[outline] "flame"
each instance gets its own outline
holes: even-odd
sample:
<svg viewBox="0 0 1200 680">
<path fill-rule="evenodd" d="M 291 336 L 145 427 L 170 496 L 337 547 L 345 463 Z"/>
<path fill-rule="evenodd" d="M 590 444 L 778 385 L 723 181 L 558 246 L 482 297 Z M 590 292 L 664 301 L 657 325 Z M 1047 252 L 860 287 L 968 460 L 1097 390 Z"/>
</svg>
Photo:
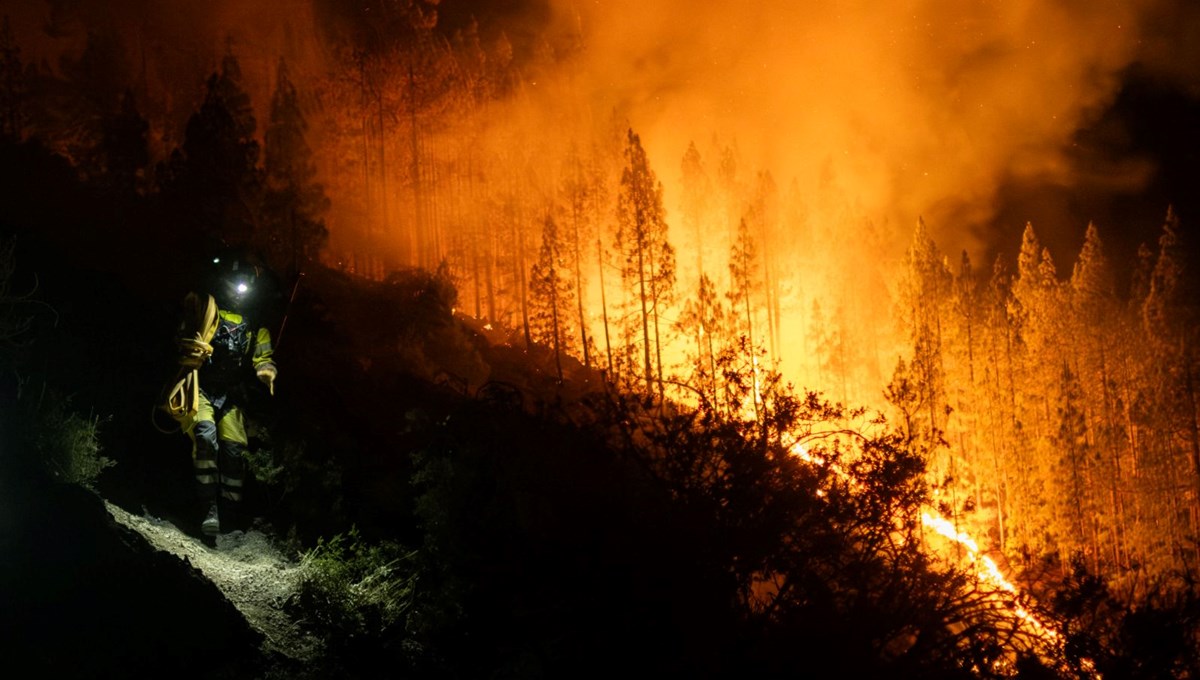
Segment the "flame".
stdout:
<svg viewBox="0 0 1200 680">
<path fill-rule="evenodd" d="M 931 506 L 927 505 L 921 509 L 922 525 L 966 551 L 965 561 L 974 566 L 975 575 L 979 583 L 991 589 L 993 599 L 1015 618 L 1017 627 L 1024 625 L 1044 657 L 1051 659 L 1061 659 L 1065 640 L 1053 623 L 1044 621 L 1020 601 L 1030 601 L 1030 596 L 1021 592 L 1013 582 L 1007 578 L 993 559 L 983 553 L 977 541 L 967 533 L 956 528 L 954 524 Z M 810 464 L 827 467 L 855 486 L 859 485 L 845 469 L 810 451 L 799 441 L 789 448 L 791 454 Z M 1096 670 L 1092 661 L 1085 658 L 1080 662 L 1083 669 L 1098 680 L 1102 677 Z M 929 542 L 923 542 L 924 549 L 933 551 L 934 556 L 950 562 L 951 555 L 937 552 Z M 824 497 L 820 490 L 817 496 Z"/>
<path fill-rule="evenodd" d="M 976 566 L 976 575 L 980 582 L 1017 597 L 1022 596 L 1015 585 L 1005 577 L 993 559 L 982 553 L 977 543 L 970 535 L 956 529 L 951 522 L 932 508 L 927 507 L 922 510 L 922 524 L 944 537 L 966 549 L 968 561 Z M 1012 611 L 1017 618 L 1031 627 L 1037 636 L 1052 644 L 1055 650 L 1061 647 L 1062 636 L 1053 625 L 1044 623 L 1034 614 L 1018 602 L 1014 601 Z"/>
</svg>

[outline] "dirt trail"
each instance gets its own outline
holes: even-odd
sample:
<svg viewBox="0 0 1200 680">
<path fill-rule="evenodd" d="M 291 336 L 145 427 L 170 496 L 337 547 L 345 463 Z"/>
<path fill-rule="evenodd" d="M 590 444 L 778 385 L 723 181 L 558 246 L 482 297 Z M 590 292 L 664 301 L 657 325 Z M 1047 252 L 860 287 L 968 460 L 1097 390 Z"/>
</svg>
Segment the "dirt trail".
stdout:
<svg viewBox="0 0 1200 680">
<path fill-rule="evenodd" d="M 252 626 L 264 635 L 264 651 L 283 655 L 293 660 L 303 662 L 319 658 L 323 650 L 321 641 L 303 630 L 285 611 L 284 604 L 297 588 L 304 568 L 299 563 L 285 556 L 273 544 L 267 535 L 257 530 L 231 532 L 216 537 L 216 547 L 209 547 L 181 531 L 173 523 L 147 515 L 137 516 L 105 501 L 108 510 L 117 521 L 143 535 L 153 547 L 178 556 L 198 569 L 221 590 Z"/>
</svg>

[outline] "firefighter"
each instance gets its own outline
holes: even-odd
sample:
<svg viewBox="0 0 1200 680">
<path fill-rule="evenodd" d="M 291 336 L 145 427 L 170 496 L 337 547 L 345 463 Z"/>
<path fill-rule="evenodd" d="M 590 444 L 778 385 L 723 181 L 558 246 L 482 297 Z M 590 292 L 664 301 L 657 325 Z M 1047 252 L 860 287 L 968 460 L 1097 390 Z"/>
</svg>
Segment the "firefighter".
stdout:
<svg viewBox="0 0 1200 680">
<path fill-rule="evenodd" d="M 246 472 L 245 454 L 249 445 L 244 414 L 251 390 L 260 382 L 273 396 L 276 374 L 270 331 L 256 318 L 267 289 L 263 268 L 244 256 L 227 254 L 212 259 L 215 272 L 208 296 L 190 294 L 185 300 L 185 316 L 180 335 L 182 378 L 170 395 L 165 409 L 179 421 L 181 429 L 191 440 L 196 489 L 200 501 L 201 533 L 212 538 L 231 525 L 241 503 Z"/>
</svg>

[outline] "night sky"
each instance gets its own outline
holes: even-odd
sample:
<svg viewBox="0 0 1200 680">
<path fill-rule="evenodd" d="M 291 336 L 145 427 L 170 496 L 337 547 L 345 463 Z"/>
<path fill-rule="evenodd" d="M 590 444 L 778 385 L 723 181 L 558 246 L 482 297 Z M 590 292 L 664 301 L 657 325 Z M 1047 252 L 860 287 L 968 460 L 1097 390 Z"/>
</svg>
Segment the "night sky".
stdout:
<svg viewBox="0 0 1200 680">
<path fill-rule="evenodd" d="M 1080 181 L 1074 185 L 1010 177 L 1002 186 L 993 227 L 1013 244 L 1018 243 L 1020 230 L 1026 220 L 1036 224 L 1063 223 L 1081 225 L 1093 220 L 1103 231 L 1112 252 L 1133 253 L 1141 242 L 1154 247 L 1168 206 L 1172 205 L 1184 224 L 1185 233 L 1194 234 L 1200 210 L 1200 80 L 1180 81 L 1158 76 L 1136 63 L 1123 74 L 1121 85 L 1113 101 L 1096 118 L 1075 132 L 1069 157 Z M 1072 256 L 1078 247 L 1078 237 L 1051 231 L 1042 240 L 1057 255 Z M 1137 166 L 1142 169 L 1144 181 L 1126 184 L 1110 181 L 1106 171 Z M 1190 249 L 1200 255 L 1200 245 L 1189 238 Z M 1115 263 L 1122 268 L 1129 263 L 1122 260 Z"/>
</svg>

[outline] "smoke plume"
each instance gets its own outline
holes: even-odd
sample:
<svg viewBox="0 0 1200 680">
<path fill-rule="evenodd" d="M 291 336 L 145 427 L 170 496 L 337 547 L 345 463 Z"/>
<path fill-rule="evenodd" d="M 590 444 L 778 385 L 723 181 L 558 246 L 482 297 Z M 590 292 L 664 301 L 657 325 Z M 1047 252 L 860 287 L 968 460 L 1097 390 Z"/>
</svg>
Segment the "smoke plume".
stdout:
<svg viewBox="0 0 1200 680">
<path fill-rule="evenodd" d="M 1075 132 L 1099 115 L 1116 94 L 1124 69 L 1139 58 L 1182 79 L 1194 78 L 1197 62 L 1172 59 L 1174 45 L 1188 44 L 1176 19 L 1176 3 L 1086 2 L 1071 0 L 961 3 L 953 0 L 733 3 L 649 3 L 621 0 L 580 5 L 585 34 L 584 70 L 594 103 L 616 107 L 640 129 L 657 163 L 674 169 L 689 140 L 703 140 L 715 132 L 734 136 L 750 163 L 772 170 L 784 182 L 793 177 L 812 187 L 821 168 L 831 168 L 836 182 L 874 218 L 911 224 L 924 215 L 946 249 L 991 247 L 984 229 L 993 216 L 998 186 L 1011 179 L 1069 185 L 1090 180 L 1067 157 Z M 1107 168 L 1105 181 L 1128 188 L 1145 182 L 1152 169 L 1142 162 Z"/>
</svg>

